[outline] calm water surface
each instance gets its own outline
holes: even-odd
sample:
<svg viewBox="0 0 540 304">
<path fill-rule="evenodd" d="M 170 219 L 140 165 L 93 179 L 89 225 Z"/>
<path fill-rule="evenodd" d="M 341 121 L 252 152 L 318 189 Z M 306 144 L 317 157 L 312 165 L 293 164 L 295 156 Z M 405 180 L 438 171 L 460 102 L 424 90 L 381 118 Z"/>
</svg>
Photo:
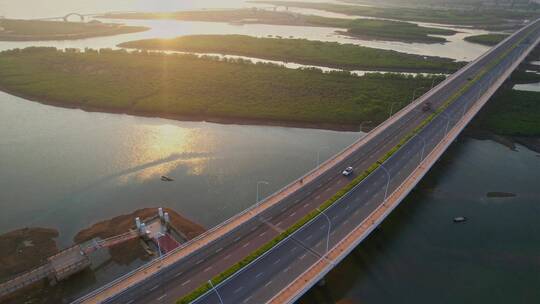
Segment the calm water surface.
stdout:
<svg viewBox="0 0 540 304">
<path fill-rule="evenodd" d="M 131 212 L 136 209 L 151 206 L 171 207 L 208 227 L 215 225 L 254 203 L 256 181 L 263 180 L 271 183 L 261 189 L 261 195 L 268 195 L 316 166 L 317 150 L 323 159 L 342 149 L 361 135 L 360 133 L 277 127 L 223 125 L 200 122 L 181 122 L 156 118 L 147 118 L 124 115 L 86 112 L 80 110 L 57 108 L 27 101 L 4 93 L 0 93 L 0 187 L 0 233 L 26 226 L 54 227 L 61 231 L 60 242 L 63 246 L 69 245 L 75 233 L 99 220 Z M 160 175 L 172 176 L 176 182 L 166 183 L 160 181 Z"/>
</svg>

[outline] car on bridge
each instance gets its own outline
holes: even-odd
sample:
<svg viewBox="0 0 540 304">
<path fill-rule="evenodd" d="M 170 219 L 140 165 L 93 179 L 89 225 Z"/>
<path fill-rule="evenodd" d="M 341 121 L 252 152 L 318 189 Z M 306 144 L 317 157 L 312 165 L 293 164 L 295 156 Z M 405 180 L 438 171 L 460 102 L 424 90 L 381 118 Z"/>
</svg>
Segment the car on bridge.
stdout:
<svg viewBox="0 0 540 304">
<path fill-rule="evenodd" d="M 352 175 L 354 171 L 353 167 L 347 167 L 342 173 L 343 176 L 348 176 Z"/>
</svg>

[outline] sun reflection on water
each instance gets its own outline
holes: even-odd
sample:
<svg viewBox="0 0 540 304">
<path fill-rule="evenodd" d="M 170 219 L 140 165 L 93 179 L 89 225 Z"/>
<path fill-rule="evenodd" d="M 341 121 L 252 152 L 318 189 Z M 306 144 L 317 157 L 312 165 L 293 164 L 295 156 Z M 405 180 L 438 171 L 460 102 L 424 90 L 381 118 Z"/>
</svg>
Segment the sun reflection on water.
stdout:
<svg viewBox="0 0 540 304">
<path fill-rule="evenodd" d="M 128 135 L 134 137 L 128 142 L 132 145 L 130 155 L 126 155 L 127 162 L 134 169 L 118 178 L 120 184 L 126 184 L 134 180 L 140 182 L 152 179 L 156 179 L 163 175 L 168 175 L 179 167 L 185 167 L 185 174 L 192 175 L 202 175 L 206 172 L 209 160 L 212 158 L 209 148 L 214 139 L 199 128 L 192 128 L 182 127 L 172 124 L 148 125 L 141 126 L 141 129 Z"/>
</svg>

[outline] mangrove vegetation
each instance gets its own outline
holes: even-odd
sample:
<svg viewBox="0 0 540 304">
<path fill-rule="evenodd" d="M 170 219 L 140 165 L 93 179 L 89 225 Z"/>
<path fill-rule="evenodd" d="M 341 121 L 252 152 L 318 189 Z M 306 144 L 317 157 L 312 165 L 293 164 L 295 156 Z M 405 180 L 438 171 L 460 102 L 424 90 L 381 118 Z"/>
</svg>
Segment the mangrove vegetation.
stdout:
<svg viewBox="0 0 540 304">
<path fill-rule="evenodd" d="M 54 48 L 29 48 L 0 52 L 0 89 L 32 100 L 61 106 L 108 112 L 115 112 L 183 119 L 241 122 L 279 123 L 283 122 L 357 126 L 362 121 L 380 122 L 388 117 L 390 105 L 394 104 L 394 111 L 410 102 L 414 89 L 419 88 L 425 91 L 444 78 L 415 77 L 396 74 L 369 74 L 359 77 L 346 72 L 336 72 L 324 73 L 317 69 L 290 69 L 271 64 L 256 64 L 243 60 L 220 60 L 213 58 L 190 55 L 170 55 L 141 52 L 131 53 L 121 50 L 87 50 L 83 53 L 76 50 L 61 51 Z"/>
<path fill-rule="evenodd" d="M 259 38 L 241 35 L 192 35 L 169 39 L 151 39 L 128 42 L 118 45 L 121 47 L 148 50 L 175 51 L 201 53 L 218 53 L 226 55 L 233 55 L 253 57 L 265 59 L 351 70 L 360 69 L 373 70 L 440 72 L 446 72 L 458 70 L 465 63 L 459 63 L 449 59 L 437 57 L 431 57 L 402 53 L 390 50 L 385 50 L 333 42 L 312 41 L 304 39 Z"/>
</svg>

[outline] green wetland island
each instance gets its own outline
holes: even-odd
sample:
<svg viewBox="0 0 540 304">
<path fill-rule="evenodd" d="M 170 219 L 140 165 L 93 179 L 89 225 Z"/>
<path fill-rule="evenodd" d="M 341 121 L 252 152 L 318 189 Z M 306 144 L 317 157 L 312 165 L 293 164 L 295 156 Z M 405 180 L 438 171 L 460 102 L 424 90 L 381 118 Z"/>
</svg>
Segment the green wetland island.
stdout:
<svg viewBox="0 0 540 304">
<path fill-rule="evenodd" d="M 193 120 L 204 120 L 239 123 L 262 123 L 266 124 L 287 123 L 304 125 L 343 127 L 357 126 L 362 121 L 380 122 L 387 118 L 391 107 L 395 111 L 409 102 L 415 89 L 417 96 L 444 77 L 409 76 L 394 74 L 370 74 L 361 77 L 345 72 L 324 73 L 317 69 L 290 69 L 272 64 L 256 64 L 243 60 L 220 60 L 192 55 L 169 55 L 153 53 L 105 50 L 80 52 L 76 50 L 61 51 L 54 48 L 26 48 L 28 49 L 0 52 L 0 89 L 36 101 L 61 106 L 108 112 L 115 112 Z"/>
<path fill-rule="evenodd" d="M 384 50 L 348 44 L 341 44 L 334 42 L 325 42 L 300 39 L 259 38 L 242 35 L 192 35 L 169 39 L 151 39 L 128 42 L 118 45 L 121 47 L 148 50 L 175 51 L 202 53 L 218 53 L 226 55 L 235 55 L 321 66 L 349 70 L 361 69 L 418 72 L 441 72 L 446 73 L 457 70 L 466 63 L 456 62 L 450 59 L 431 56 L 431 57 L 402 53 L 390 50 Z"/>
</svg>

